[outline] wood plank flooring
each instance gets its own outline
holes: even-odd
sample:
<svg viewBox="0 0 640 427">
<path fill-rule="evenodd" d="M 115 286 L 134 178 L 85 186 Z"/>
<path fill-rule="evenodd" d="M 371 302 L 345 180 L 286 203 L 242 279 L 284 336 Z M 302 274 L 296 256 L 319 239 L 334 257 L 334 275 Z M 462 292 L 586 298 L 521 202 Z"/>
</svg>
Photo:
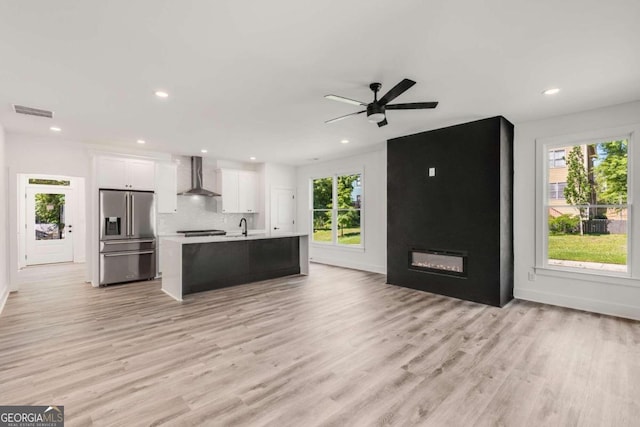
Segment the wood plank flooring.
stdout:
<svg viewBox="0 0 640 427">
<path fill-rule="evenodd" d="M 0 320 L 0 404 L 64 405 L 68 426 L 112 425 L 301 426 L 410 426 L 628 426 L 640 424 L 640 322 L 631 321 L 517 300 L 501 309 L 388 285 L 382 275 L 314 264 L 309 277 L 291 277 L 190 295 L 180 304 L 161 292 L 159 282 L 148 282 L 96 289 L 83 283 L 83 266 L 63 265 L 26 269 L 20 293 L 11 294 Z"/>
</svg>

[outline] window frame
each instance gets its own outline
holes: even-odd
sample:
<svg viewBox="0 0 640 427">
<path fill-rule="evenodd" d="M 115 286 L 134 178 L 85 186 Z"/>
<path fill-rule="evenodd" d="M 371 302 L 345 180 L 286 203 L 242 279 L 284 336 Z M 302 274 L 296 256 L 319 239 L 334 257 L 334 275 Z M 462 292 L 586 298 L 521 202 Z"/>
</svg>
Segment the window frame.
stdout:
<svg viewBox="0 0 640 427">
<path fill-rule="evenodd" d="M 309 205 L 310 203 L 309 216 L 310 244 L 319 247 L 340 249 L 345 250 L 364 251 L 365 245 L 365 234 L 364 230 L 365 212 L 364 206 L 365 204 L 365 181 L 364 170 L 350 170 L 341 171 L 328 174 L 321 174 L 310 177 L 309 182 Z M 360 244 L 356 245 L 339 243 L 338 238 L 337 212 L 344 209 L 337 208 L 337 193 L 338 177 L 348 175 L 360 175 L 360 184 L 361 191 L 360 208 L 358 209 L 360 213 Z M 330 242 L 315 241 L 313 237 L 313 226 L 314 212 L 319 211 L 325 211 L 328 209 L 314 209 L 313 202 L 314 181 L 318 179 L 323 179 L 326 178 L 332 178 L 332 209 L 329 209 L 332 213 L 331 234 L 332 238 Z"/>
<path fill-rule="evenodd" d="M 535 209 L 536 213 L 535 244 L 535 262 L 534 271 L 547 276 L 564 277 L 585 280 L 599 280 L 604 277 L 623 281 L 620 283 L 635 286 L 640 286 L 638 273 L 640 273 L 640 239 L 632 240 L 631 236 L 636 235 L 639 228 L 639 213 L 633 208 L 634 200 L 634 191 L 640 188 L 640 184 L 634 181 L 640 178 L 640 174 L 634 172 L 635 164 L 640 165 L 640 160 L 636 158 L 640 152 L 635 146 L 636 142 L 635 136 L 640 129 L 640 124 L 635 125 L 590 131 L 578 134 L 553 137 L 539 138 L 535 140 L 536 154 L 536 188 Z M 548 208 L 553 206 L 548 204 L 549 200 L 549 184 L 548 180 L 550 167 L 548 156 L 548 152 L 555 147 L 565 147 L 578 145 L 591 144 L 620 139 L 626 139 L 628 144 L 627 155 L 627 200 L 626 204 L 628 221 L 627 228 L 627 272 L 615 272 L 553 265 L 548 263 Z"/>
</svg>

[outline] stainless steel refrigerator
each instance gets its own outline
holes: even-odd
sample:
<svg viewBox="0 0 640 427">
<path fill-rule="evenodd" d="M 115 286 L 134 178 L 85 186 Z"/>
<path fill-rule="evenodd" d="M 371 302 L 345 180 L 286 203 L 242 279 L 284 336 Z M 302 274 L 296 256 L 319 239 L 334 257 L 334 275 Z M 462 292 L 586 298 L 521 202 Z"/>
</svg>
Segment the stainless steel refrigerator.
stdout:
<svg viewBox="0 0 640 427">
<path fill-rule="evenodd" d="M 156 271 L 156 248 L 154 198 L 154 192 L 105 190 L 100 190 L 100 273 L 99 284 L 102 285 L 151 279 L 155 277 Z"/>
</svg>

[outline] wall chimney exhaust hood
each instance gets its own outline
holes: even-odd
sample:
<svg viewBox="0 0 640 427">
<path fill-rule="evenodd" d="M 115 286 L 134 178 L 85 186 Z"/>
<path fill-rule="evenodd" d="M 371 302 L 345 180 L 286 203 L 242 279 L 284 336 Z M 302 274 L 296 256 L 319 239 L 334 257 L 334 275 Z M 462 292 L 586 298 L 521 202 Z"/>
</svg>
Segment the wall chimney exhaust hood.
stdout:
<svg viewBox="0 0 640 427">
<path fill-rule="evenodd" d="M 217 197 L 221 196 L 220 194 L 207 190 L 202 187 L 203 183 L 202 157 L 192 156 L 191 159 L 191 184 L 192 188 L 187 191 L 178 193 L 178 195 L 191 196 L 198 196 Z"/>
</svg>

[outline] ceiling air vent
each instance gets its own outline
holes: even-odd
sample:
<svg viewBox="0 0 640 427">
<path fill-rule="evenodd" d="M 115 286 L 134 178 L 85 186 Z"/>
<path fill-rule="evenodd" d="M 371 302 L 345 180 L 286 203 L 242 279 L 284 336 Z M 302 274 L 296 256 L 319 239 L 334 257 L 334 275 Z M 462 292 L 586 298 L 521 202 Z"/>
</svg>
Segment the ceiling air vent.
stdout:
<svg viewBox="0 0 640 427">
<path fill-rule="evenodd" d="M 35 116 L 41 117 L 52 118 L 54 113 L 51 111 L 29 107 L 13 104 L 14 110 L 16 113 Z"/>
</svg>

